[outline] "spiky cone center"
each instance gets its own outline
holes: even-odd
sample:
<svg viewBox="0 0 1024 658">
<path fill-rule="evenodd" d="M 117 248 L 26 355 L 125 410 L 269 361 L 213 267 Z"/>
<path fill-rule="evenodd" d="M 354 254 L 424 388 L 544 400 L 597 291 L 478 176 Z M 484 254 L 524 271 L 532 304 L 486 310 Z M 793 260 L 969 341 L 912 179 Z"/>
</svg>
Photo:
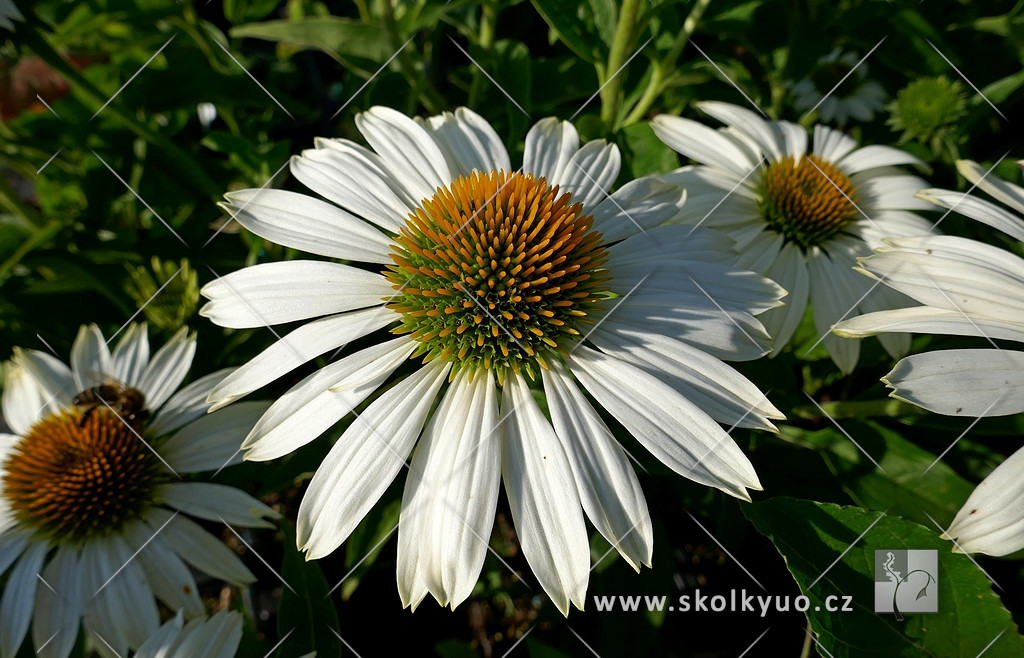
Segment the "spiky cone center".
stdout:
<svg viewBox="0 0 1024 658">
<path fill-rule="evenodd" d="M 758 185 L 760 208 L 769 227 L 804 250 L 812 246 L 821 245 L 855 219 L 858 213 L 856 190 L 849 177 L 836 167 L 815 155 L 806 155 L 800 158 L 789 156 L 771 163 L 764 171 Z"/>
<path fill-rule="evenodd" d="M 565 355 L 586 332 L 585 327 L 607 291 L 606 249 L 602 246 L 602 235 L 592 229 L 593 217 L 582 213 L 582 204 L 571 202 L 571 195 L 530 174 L 495 171 L 460 177 L 416 208 L 395 240 L 392 257 L 395 263 L 385 273 L 397 292 L 387 306 L 402 316 L 395 333 L 408 333 L 422 344 L 414 354 L 451 361 L 455 369 L 492 368 L 500 382 L 508 370 L 533 377 L 554 355 Z"/>
<path fill-rule="evenodd" d="M 139 518 L 146 507 L 152 504 L 156 487 L 164 478 L 162 464 L 130 426 L 108 408 L 98 408 L 86 413 L 73 409 L 48 416 L 34 425 L 12 450 L 3 467 L 2 494 L 18 522 L 44 536 L 63 542 L 80 542 L 119 530 L 129 521 Z"/>
</svg>

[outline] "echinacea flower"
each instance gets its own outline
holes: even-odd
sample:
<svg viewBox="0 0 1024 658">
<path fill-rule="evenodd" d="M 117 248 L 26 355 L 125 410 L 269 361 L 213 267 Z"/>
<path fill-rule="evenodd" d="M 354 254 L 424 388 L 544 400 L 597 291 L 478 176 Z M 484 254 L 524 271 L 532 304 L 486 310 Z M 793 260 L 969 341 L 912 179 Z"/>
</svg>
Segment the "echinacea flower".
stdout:
<svg viewBox="0 0 1024 658">
<path fill-rule="evenodd" d="M 238 612 L 223 610 L 208 618 L 196 618 L 185 625 L 181 611 L 152 634 L 135 653 L 133 658 L 234 658 L 242 637 L 242 617 Z"/>
<path fill-rule="evenodd" d="M 403 497 L 398 544 L 398 586 L 403 605 L 416 607 L 428 593 L 453 608 L 469 596 L 481 571 L 503 480 L 524 555 L 545 590 L 564 614 L 571 603 L 583 608 L 590 556 L 583 513 L 635 569 L 651 561 L 652 527 L 641 488 L 624 452 L 586 396 L 585 390 L 661 461 L 680 474 L 743 499 L 760 486 L 753 466 L 717 421 L 773 430 L 769 419 L 782 417 L 753 384 L 718 359 L 753 359 L 767 352 L 768 337 L 754 315 L 777 305 L 782 292 L 774 283 L 729 265 L 728 241 L 718 235 L 671 226 L 653 229 L 678 214 L 684 192 L 654 177 L 635 180 L 607 195 L 621 168 L 618 148 L 596 139 L 580 147 L 576 130 L 567 122 L 543 119 L 526 136 L 523 168 L 513 171 L 506 149 L 488 122 L 466 108 L 418 122 L 388 108 L 375 107 L 355 119 L 371 150 L 350 141 L 322 139 L 290 164 L 296 178 L 337 206 L 307 195 L 277 190 L 231 192 L 226 207 L 243 226 L 269 240 L 320 255 L 366 263 L 363 267 L 313 260 L 260 264 L 228 275 L 202 288 L 209 302 L 200 312 L 219 325 L 238 328 L 310 320 L 225 379 L 208 398 L 216 409 L 271 382 L 306 361 L 385 327 L 397 335 L 324 366 L 276 401 L 245 441 L 246 459 L 271 460 L 312 441 L 381 387 L 399 369 L 408 374 L 358 413 L 314 475 L 298 510 L 297 541 L 311 559 L 330 554 L 345 540 L 410 459 Z M 541 410 L 532 387 L 544 389 L 550 418 Z"/>
<path fill-rule="evenodd" d="M 696 107 L 729 126 L 717 131 L 691 119 L 661 115 L 651 122 L 657 136 L 671 148 L 699 163 L 665 177 L 688 188 L 686 220 L 724 231 L 733 238 L 740 257 L 737 264 L 771 278 L 788 291 L 784 307 L 772 310 L 759 317 L 774 340 L 774 354 L 786 346 L 811 303 L 815 328 L 835 363 L 844 373 L 853 371 L 859 356 L 859 342 L 829 335 L 830 325 L 849 315 L 906 305 L 904 296 L 882 287 L 867 294 L 872 283 L 852 271 L 858 256 L 867 255 L 886 238 L 927 234 L 931 224 L 908 211 L 932 208 L 928 203 L 913 196 L 926 185 L 920 178 L 904 174 L 896 165 L 923 164 L 910 154 L 887 146 L 874 145 L 858 148 L 854 139 L 840 132 L 817 124 L 810 153 L 806 129 L 787 121 L 767 121 L 750 110 L 722 102 L 703 102 Z M 896 358 L 910 349 L 907 335 L 887 335 L 879 337 L 887 351 Z"/>
<path fill-rule="evenodd" d="M 870 121 L 882 108 L 886 94 L 884 88 L 877 82 L 869 78 L 869 68 L 855 52 L 836 48 L 829 53 L 819 58 L 808 76 L 790 85 L 794 97 L 793 106 L 799 113 L 816 109 L 821 122 L 844 126 L 850 118 L 863 122 Z"/>
<path fill-rule="evenodd" d="M 186 564 L 229 583 L 242 584 L 255 580 L 232 550 L 185 515 L 248 527 L 267 527 L 272 510 L 238 489 L 214 483 L 183 481 L 185 474 L 216 470 L 240 460 L 236 455 L 243 436 L 268 406 L 261 402 L 248 403 L 209 415 L 205 397 L 227 371 L 207 375 L 178 390 L 189 370 L 197 342 L 184 327 L 151 357 L 145 325 L 131 324 L 111 354 L 97 326 L 82 327 L 71 351 L 71 368 L 45 352 L 17 349 L 7 365 L 2 404 L 4 418 L 14 434 L 0 434 L 0 573 L 9 572 L 0 605 L 0 656 L 7 658 L 16 654 L 31 624 L 36 654 L 44 658 L 67 658 L 77 638 L 80 620 L 102 656 L 126 655 L 129 647 L 138 648 L 160 626 L 156 599 L 191 616 L 205 613 L 193 576 Z"/>
<path fill-rule="evenodd" d="M 862 272 L 919 301 L 923 306 L 872 313 L 844 321 L 835 327 L 836 334 L 859 337 L 890 331 L 957 335 L 1024 342 L 1024 259 L 1004 249 L 966 238 L 947 236 L 890 240 L 874 255 L 861 260 Z M 906 357 L 882 380 L 895 390 L 890 394 L 939 414 L 981 418 L 1024 412 L 1024 351 L 994 348 L 941 350 Z M 957 549 L 1000 556 L 1024 548 L 1024 448 L 998 466 L 972 493 L 945 535 L 957 540 Z M 920 197 L 997 228 L 1017 240 L 1024 241 L 1024 189 L 988 175 L 973 161 L 960 161 L 957 168 L 971 183 L 1023 215 L 1019 217 L 986 200 L 958 192 L 932 189 L 922 191 Z"/>
</svg>

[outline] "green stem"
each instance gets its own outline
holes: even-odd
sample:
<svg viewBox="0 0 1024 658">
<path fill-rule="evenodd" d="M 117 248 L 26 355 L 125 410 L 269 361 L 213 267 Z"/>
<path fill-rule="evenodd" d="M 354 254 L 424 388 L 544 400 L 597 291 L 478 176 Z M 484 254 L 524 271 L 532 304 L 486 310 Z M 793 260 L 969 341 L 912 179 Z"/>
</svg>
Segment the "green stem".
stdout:
<svg viewBox="0 0 1024 658">
<path fill-rule="evenodd" d="M 399 34 L 392 4 L 392 0 L 378 0 L 377 4 L 381 18 L 381 24 L 388 38 L 391 47 L 398 51 L 397 58 L 403 75 L 418 96 L 424 107 L 431 113 L 440 113 L 447 105 L 444 99 L 436 89 L 424 75 L 418 75 L 412 59 L 407 49 L 402 48 L 404 41 Z"/>
<path fill-rule="evenodd" d="M 0 265 L 0 282 L 2 282 L 10 270 L 14 268 L 24 256 L 41 244 L 47 241 L 57 234 L 62 229 L 62 221 L 56 220 L 51 220 L 34 231 L 30 237 L 23 242 L 13 254 Z"/>
<path fill-rule="evenodd" d="M 43 225 L 44 219 L 33 207 L 24 201 L 10 185 L 4 176 L 0 175 L 0 204 L 11 212 L 17 215 L 33 226 L 38 228 Z"/>
<path fill-rule="evenodd" d="M 640 0 L 623 0 L 604 75 L 612 77 L 600 80 L 603 86 L 600 93 L 602 121 L 610 128 L 614 129 L 619 112 L 622 99 L 622 82 L 625 72 L 620 70 L 632 55 L 637 31 L 637 19 L 640 7 Z"/>
<path fill-rule="evenodd" d="M 52 68 L 66 78 L 72 89 L 73 93 L 86 108 L 96 112 L 103 106 L 103 112 L 117 118 L 125 124 L 134 134 L 152 144 L 166 157 L 171 171 L 180 176 L 185 184 L 202 197 L 211 198 L 218 197 L 222 191 L 212 180 L 203 173 L 198 163 L 191 156 L 172 141 L 161 135 L 123 111 L 114 102 L 104 106 L 110 97 L 97 88 L 57 52 L 44 35 L 27 29 L 21 32 L 27 46 Z"/>
<path fill-rule="evenodd" d="M 498 12 L 497 8 L 492 2 L 484 2 L 481 7 L 480 28 L 477 43 L 482 49 L 487 50 L 492 46 L 495 34 L 495 28 Z M 481 70 L 474 66 L 472 81 L 467 103 L 470 108 L 476 108 L 484 92 L 486 80 Z"/>
<path fill-rule="evenodd" d="M 623 125 L 629 125 L 641 120 L 648 112 L 656 99 L 663 92 L 671 78 L 666 73 L 675 70 L 677 61 L 702 18 L 711 0 L 698 0 L 693 6 L 671 48 L 661 60 L 653 64 L 652 75 L 643 94 L 623 121 Z"/>
</svg>

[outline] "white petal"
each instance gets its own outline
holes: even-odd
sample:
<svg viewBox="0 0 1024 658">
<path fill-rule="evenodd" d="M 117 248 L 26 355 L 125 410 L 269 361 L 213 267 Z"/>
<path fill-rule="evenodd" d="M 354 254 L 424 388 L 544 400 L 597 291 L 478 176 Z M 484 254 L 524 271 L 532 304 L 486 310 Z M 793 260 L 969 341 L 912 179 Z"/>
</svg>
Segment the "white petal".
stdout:
<svg viewBox="0 0 1024 658">
<path fill-rule="evenodd" d="M 598 328 L 589 337 L 590 341 L 605 353 L 631 362 L 667 383 L 717 421 L 732 425 L 777 431 L 769 419 L 783 419 L 784 415 L 770 403 L 757 387 L 733 368 L 703 351 L 669 337 L 651 333 L 609 334 Z"/>
<path fill-rule="evenodd" d="M 362 135 L 416 202 L 434 196 L 436 188 L 447 186 L 454 178 L 449 171 L 442 152 L 424 128 L 407 116 L 390 108 L 376 106 L 356 116 L 356 125 Z"/>
<path fill-rule="evenodd" d="M 450 171 L 454 174 L 468 175 L 475 170 L 486 173 L 492 171 L 511 172 L 511 163 L 507 152 L 500 138 L 488 122 L 479 115 L 465 107 L 459 107 L 454 114 L 447 112 L 430 119 L 425 126 L 447 157 Z"/>
<path fill-rule="evenodd" d="M 497 392 L 491 372 L 488 368 L 471 378 L 468 369 L 458 372 L 426 428 L 413 454 L 403 494 L 398 543 L 398 583 L 403 605 L 416 607 L 428 590 L 442 606 L 450 604 L 453 609 L 468 598 L 477 582 L 486 555 L 494 519 L 501 476 L 500 433 L 498 423 Z"/>
<path fill-rule="evenodd" d="M 549 183 L 559 185 L 562 192 L 572 193 L 572 202 L 582 202 L 584 209 L 591 209 L 609 196 L 608 192 L 618 175 L 621 164 L 621 156 L 617 145 L 607 143 L 602 139 L 589 142 L 576 152 L 556 179 L 549 179 Z"/>
<path fill-rule="evenodd" d="M 622 448 L 567 373 L 560 368 L 542 369 L 543 382 L 553 426 L 568 459 L 584 511 L 601 534 L 638 572 L 641 564 L 650 566 L 653 547 L 653 529 L 646 502 L 639 482 Z"/>
<path fill-rule="evenodd" d="M 84 609 L 84 593 L 82 589 L 82 575 L 78 548 L 65 545 L 57 550 L 42 574 L 42 579 L 49 585 L 37 588 L 32 627 L 33 643 L 40 658 L 68 658 L 78 636 L 80 622 Z"/>
<path fill-rule="evenodd" d="M 1024 189 L 991 175 L 985 176 L 985 172 L 977 163 L 967 160 L 961 160 L 957 162 L 957 170 L 969 181 L 996 199 L 1009 206 L 1018 212 L 1024 214 Z"/>
<path fill-rule="evenodd" d="M 579 137 L 575 128 L 571 123 L 550 117 L 537 122 L 529 131 L 525 139 L 524 163 L 523 168 L 524 173 L 546 178 L 550 181 L 557 180 L 579 148 Z"/>
<path fill-rule="evenodd" d="M 678 117 L 658 115 L 651 122 L 651 126 L 658 138 L 674 150 L 702 164 L 718 168 L 736 174 L 741 177 L 745 176 L 757 165 L 756 161 L 751 160 L 745 152 L 721 133 L 698 122 Z"/>
<path fill-rule="evenodd" d="M 807 130 L 802 126 L 785 121 L 776 121 L 771 124 L 773 129 L 778 135 L 782 145 L 785 154 L 801 158 L 806 152 L 808 139 Z"/>
<path fill-rule="evenodd" d="M 181 389 L 171 396 L 146 428 L 146 433 L 152 436 L 157 437 L 170 433 L 199 418 L 206 414 L 211 406 L 205 401 L 212 388 L 236 369 L 232 368 L 226 368 L 200 378 Z"/>
<path fill-rule="evenodd" d="M 48 402 L 48 396 L 28 371 L 20 363 L 18 359 L 5 363 L 5 381 L 2 400 L 2 409 L 4 421 L 13 431 L 20 435 L 26 435 L 31 427 L 50 411 L 55 411 Z"/>
<path fill-rule="evenodd" d="M 183 624 L 183 613 L 179 610 L 173 618 L 164 624 L 154 633 L 145 642 L 134 654 L 134 658 L 171 658 L 173 649 Z"/>
<path fill-rule="evenodd" d="M 686 196 L 685 190 L 680 186 L 662 181 L 653 177 L 645 177 L 631 181 L 603 200 L 592 210 L 586 210 L 594 216 L 594 229 L 602 233 L 606 244 L 618 241 L 643 232 L 664 223 L 677 216 L 683 206 Z"/>
<path fill-rule="evenodd" d="M 381 395 L 360 415 L 337 441 L 314 475 L 300 505 L 297 523 L 297 536 L 299 547 L 307 552 L 307 559 L 317 559 L 331 553 L 344 541 L 371 507 L 381 496 L 401 469 L 423 427 L 435 397 L 449 370 L 449 364 L 433 360 Z"/>
<path fill-rule="evenodd" d="M 404 363 L 419 343 L 407 337 L 401 337 L 357 352 L 327 366 L 307 377 L 278 399 L 258 421 L 242 444 L 246 460 L 265 461 L 290 453 L 313 440 L 346 415 L 381 386 L 394 370 Z"/>
<path fill-rule="evenodd" d="M 199 596 L 197 584 L 190 570 L 172 549 L 166 545 L 160 534 L 154 536 L 144 523 L 132 523 L 125 527 L 124 533 L 128 541 L 138 552 L 136 557 L 145 576 L 155 595 L 172 610 L 183 610 L 191 617 L 204 615 L 205 609 Z"/>
<path fill-rule="evenodd" d="M 264 517 L 276 517 L 278 513 L 244 492 L 231 486 L 202 482 L 175 482 L 158 487 L 157 497 L 163 504 L 195 517 L 246 527 L 271 528 L 273 524 L 264 520 Z"/>
<path fill-rule="evenodd" d="M 786 244 L 781 250 L 774 262 L 764 273 L 790 293 L 783 299 L 784 307 L 766 311 L 758 316 L 773 340 L 773 352 L 777 353 L 788 344 L 793 334 L 800 323 L 806 310 L 810 286 L 810 280 L 802 251 L 796 245 Z"/>
<path fill-rule="evenodd" d="M 875 175 L 867 173 L 861 173 L 850 177 L 857 194 L 861 210 L 869 215 L 880 210 L 933 210 L 931 204 L 915 195 L 927 186 L 927 182 L 918 177 L 902 175 Z"/>
<path fill-rule="evenodd" d="M 31 535 L 26 532 L 0 532 L 0 575 L 2 575 L 23 553 L 28 546 L 31 540 Z"/>
<path fill-rule="evenodd" d="M 752 465 L 730 436 L 704 412 L 669 386 L 634 365 L 581 346 L 572 354 L 571 369 L 589 393 L 655 456 L 673 470 L 699 483 L 714 487 L 744 500 L 749 500 L 746 488 L 761 489 Z"/>
<path fill-rule="evenodd" d="M 1024 353 L 1010 350 L 981 349 L 939 350 L 902 359 L 882 380 L 895 389 L 891 395 L 915 404 L 935 413 L 973 418 L 1007 415 L 1024 411 Z"/>
<path fill-rule="evenodd" d="M 77 386 L 70 368 L 59 360 L 43 352 L 34 350 L 25 350 L 15 347 L 13 361 L 25 369 L 32 377 L 41 390 L 51 412 L 58 412 L 69 405 L 73 396 L 80 391 Z"/>
<path fill-rule="evenodd" d="M 278 244 L 311 253 L 329 257 L 375 263 L 390 263 L 391 241 L 380 231 L 342 209 L 304 194 L 274 189 L 247 189 L 226 194 L 227 203 L 223 206 L 240 224 L 257 235 Z"/>
<path fill-rule="evenodd" d="M 841 160 L 856 147 L 856 141 L 839 131 L 828 128 L 819 124 L 814 126 L 813 141 L 813 152 L 829 163 L 835 163 Z"/>
<path fill-rule="evenodd" d="M 1001 208 L 987 201 L 959 192 L 935 189 L 927 189 L 918 193 L 918 197 L 946 208 L 952 209 L 961 214 L 991 226 L 1019 240 L 1024 241 L 1024 220 Z"/>
<path fill-rule="evenodd" d="M 80 563 L 82 582 L 82 593 L 86 603 L 83 620 L 86 631 L 102 640 L 95 642 L 99 655 L 107 657 L 127 655 L 128 644 L 120 611 L 110 609 L 110 592 L 104 592 L 99 590 L 121 564 L 112 564 L 108 554 L 107 541 L 95 540 L 85 543 L 81 550 Z"/>
<path fill-rule="evenodd" d="M 858 301 L 870 287 L 870 281 L 859 276 L 853 270 L 854 258 L 839 248 L 827 253 L 815 247 L 808 252 L 808 273 L 813 284 L 810 288 L 810 299 L 813 311 L 815 331 L 828 351 L 833 360 L 843 373 L 852 372 L 859 358 L 860 341 L 839 337 L 831 334 L 830 327 L 845 317 L 855 315 Z"/>
<path fill-rule="evenodd" d="M 172 513 L 160 508 L 152 508 L 147 513 L 146 523 L 152 535 L 159 531 L 160 538 L 164 545 L 172 548 L 183 560 L 202 572 L 235 585 L 243 585 L 256 580 L 235 553 L 220 540 L 180 513 Z"/>
<path fill-rule="evenodd" d="M 246 435 L 270 405 L 269 401 L 240 402 L 200 418 L 184 426 L 164 441 L 159 450 L 161 455 L 178 474 L 215 470 L 241 461 L 241 446 Z"/>
<path fill-rule="evenodd" d="M 111 361 L 111 374 L 120 382 L 128 386 L 137 388 L 150 357 L 150 350 L 147 333 L 147 328 L 145 324 L 131 323 L 124 332 L 112 354 Z"/>
<path fill-rule="evenodd" d="M 242 619 L 238 612 L 222 610 L 200 625 L 194 622 L 185 628 L 174 652 L 173 658 L 233 658 L 242 636 Z"/>
<path fill-rule="evenodd" d="M 196 334 L 189 334 L 188 327 L 182 327 L 152 358 L 139 379 L 138 388 L 145 395 L 146 409 L 158 409 L 177 389 L 188 373 L 196 351 Z"/>
<path fill-rule="evenodd" d="M 314 261 L 287 261 L 260 264 L 235 271 L 207 284 L 200 292 L 210 300 L 199 313 L 219 325 L 234 328 L 261 327 L 342 312 L 379 304 L 394 293 L 392 286 L 382 275 L 337 263 Z"/>
<path fill-rule="evenodd" d="M 327 317 L 303 325 L 269 347 L 228 376 L 213 389 L 208 398 L 212 405 L 211 409 L 218 409 L 272 382 L 325 352 L 339 348 L 394 321 L 396 317 L 393 311 L 382 307 L 376 307 Z"/>
<path fill-rule="evenodd" d="M 123 538 L 117 533 L 101 539 L 92 540 L 97 544 L 96 550 L 83 552 L 82 573 L 92 572 L 85 582 L 84 595 L 87 599 L 85 623 L 108 641 L 118 653 L 122 653 L 116 644 L 107 637 L 108 631 L 116 629 L 114 636 L 124 640 L 131 648 L 141 646 L 151 633 L 155 632 L 159 626 L 159 616 L 155 600 L 139 564 L 132 557 L 133 552 Z"/>
<path fill-rule="evenodd" d="M 880 145 L 871 145 L 855 150 L 834 164 L 849 176 L 867 170 L 880 167 L 900 165 L 915 165 L 920 166 L 924 165 L 923 161 L 901 149 Z"/>
<path fill-rule="evenodd" d="M 47 544 L 40 542 L 34 542 L 29 545 L 9 574 L 0 601 L 0 655 L 4 658 L 13 658 L 18 651 L 27 632 L 32 617 L 39 577 L 47 551 Z"/>
<path fill-rule="evenodd" d="M 715 101 L 697 102 L 697 108 L 723 123 L 734 127 L 757 144 L 761 151 L 772 161 L 778 160 L 789 153 L 784 153 L 781 149 L 776 135 L 772 128 L 775 122 L 769 123 L 753 112 L 745 108 L 733 104 Z"/>
<path fill-rule="evenodd" d="M 542 587 L 563 615 L 567 615 L 570 603 L 583 610 L 589 575 L 589 544 L 576 485 L 564 449 L 550 424 L 541 411 L 523 377 L 519 375 L 508 375 L 503 390 L 501 418 L 508 416 L 502 439 L 502 477 L 522 551 Z"/>
<path fill-rule="evenodd" d="M 873 312 L 851 318 L 837 324 L 832 330 L 838 335 L 858 338 L 890 332 L 926 333 L 985 337 L 993 339 L 1004 339 L 1024 342 L 1024 326 L 1019 322 L 1006 321 L 978 316 L 968 316 L 958 311 L 925 307 L 912 307 Z"/>
<path fill-rule="evenodd" d="M 952 537 L 962 551 L 969 553 L 982 553 L 995 556 L 1002 556 L 1024 548 L 1024 447 L 1005 460 L 975 488 L 943 537 Z"/>
<path fill-rule="evenodd" d="M 377 155 L 362 147 L 347 140 L 335 140 L 317 139 L 317 149 L 308 149 L 290 160 L 290 172 L 303 184 L 332 202 L 388 231 L 397 232 L 416 204 L 393 178 Z"/>
<path fill-rule="evenodd" d="M 111 356 L 105 340 L 97 325 L 93 324 L 87 326 L 83 325 L 80 329 L 72 347 L 71 356 L 71 364 L 78 391 L 84 391 L 105 382 L 112 372 Z"/>
</svg>

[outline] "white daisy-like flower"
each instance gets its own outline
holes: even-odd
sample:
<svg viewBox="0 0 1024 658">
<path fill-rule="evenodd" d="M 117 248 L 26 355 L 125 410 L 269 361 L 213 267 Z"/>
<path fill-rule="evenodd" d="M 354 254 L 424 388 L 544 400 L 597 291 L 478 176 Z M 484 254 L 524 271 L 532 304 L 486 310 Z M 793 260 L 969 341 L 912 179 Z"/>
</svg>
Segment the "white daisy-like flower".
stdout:
<svg viewBox="0 0 1024 658">
<path fill-rule="evenodd" d="M 618 148 L 599 139 L 581 146 L 573 125 L 548 118 L 537 123 L 526 136 L 523 168 L 514 171 L 499 136 L 483 118 L 465 108 L 418 122 L 391 109 L 376 107 L 356 117 L 356 124 L 373 151 L 350 141 L 322 139 L 290 164 L 296 178 L 337 206 L 293 191 L 252 190 L 230 193 L 226 207 L 243 226 L 270 240 L 319 255 L 367 263 L 365 267 L 309 260 L 261 264 L 230 274 L 202 288 L 210 302 L 200 312 L 223 327 L 252 327 L 323 317 L 300 327 L 224 380 L 209 396 L 216 409 L 271 382 L 306 361 L 387 326 L 396 335 L 323 367 L 276 401 L 245 441 L 246 459 L 267 460 L 289 453 L 314 439 L 376 391 L 400 368 L 407 375 L 365 407 L 334 445 L 308 486 L 298 513 L 298 543 L 311 559 L 330 554 L 344 541 L 411 458 L 403 499 L 398 544 L 398 587 L 404 605 L 418 606 L 427 593 L 454 607 L 470 596 L 483 563 L 503 480 L 524 555 L 560 611 L 583 606 L 589 571 L 589 546 L 583 513 L 635 569 L 651 561 L 652 527 L 641 488 L 624 452 L 583 392 L 587 391 L 647 449 L 678 473 L 741 498 L 760 486 L 753 466 L 717 421 L 767 429 L 780 414 L 749 381 L 718 359 L 754 359 L 766 352 L 769 338 L 753 315 L 778 305 L 782 292 L 773 282 L 731 266 L 728 240 L 712 232 L 688 234 L 688 226 L 653 228 L 678 214 L 684 192 L 654 177 L 635 180 L 606 196 L 621 168 Z M 530 385 L 544 388 L 549 414 L 543 412 Z"/>
<path fill-rule="evenodd" d="M 181 611 L 152 634 L 134 654 L 134 658 L 234 658 L 242 636 L 242 617 L 238 612 L 223 610 L 208 618 L 197 618 L 185 624 Z"/>
<path fill-rule="evenodd" d="M 11 31 L 14 27 L 13 21 L 17 20 L 20 21 L 24 18 L 12 0 L 0 0 L 0 27 Z"/>
<path fill-rule="evenodd" d="M 111 353 L 97 326 L 82 327 L 72 347 L 71 368 L 47 353 L 17 349 L 7 365 L 2 404 L 4 419 L 14 434 L 0 434 L 0 573 L 8 573 L 0 605 L 0 657 L 15 656 L 31 624 L 36 653 L 43 658 L 67 658 L 75 642 L 81 620 L 102 656 L 126 655 L 129 647 L 138 648 L 160 626 L 156 599 L 193 617 L 205 612 L 188 564 L 202 572 L 240 586 L 255 579 L 232 550 L 185 515 L 248 527 L 268 527 L 272 510 L 239 490 L 215 483 L 182 481 L 187 473 L 213 471 L 240 460 L 238 445 L 268 405 L 256 401 L 207 415 L 206 395 L 228 372 L 213 373 L 177 390 L 188 373 L 197 342 L 184 328 L 151 357 L 145 325 L 132 324 Z"/>
<path fill-rule="evenodd" d="M 774 340 L 773 355 L 788 343 L 811 302 L 815 327 L 836 364 L 844 372 L 853 371 L 859 356 L 859 341 L 841 339 L 828 333 L 832 324 L 849 315 L 906 305 L 904 296 L 882 287 L 866 295 L 872 283 L 853 271 L 858 256 L 866 255 L 885 238 L 928 234 L 931 224 L 908 211 L 933 208 L 913 195 L 927 185 L 919 178 L 905 174 L 896 165 L 923 163 L 902 150 L 878 145 L 857 148 L 855 140 L 844 134 L 820 125 L 814 127 L 811 152 L 805 128 L 787 121 L 767 121 L 745 108 L 721 102 L 703 102 L 696 107 L 729 126 L 715 130 L 691 119 L 658 115 L 651 123 L 658 137 L 676 151 L 701 164 L 683 168 L 665 178 L 687 187 L 686 222 L 697 222 L 730 234 L 740 255 L 737 265 L 768 276 L 788 291 L 784 306 L 759 316 Z M 881 335 L 882 345 L 896 358 L 910 349 L 908 335 Z"/>
<path fill-rule="evenodd" d="M 965 238 L 946 236 L 890 240 L 874 255 L 861 260 L 862 272 L 919 301 L 924 306 L 871 313 L 845 321 L 834 327 L 837 334 L 858 337 L 891 331 L 959 335 L 1024 342 L 1024 260 L 1007 250 Z M 969 417 L 998 416 L 1024 412 L 1024 351 L 994 348 L 941 350 L 906 357 L 883 380 L 894 389 L 891 395 L 940 414 Z M 1024 548 L 1024 448 L 1005 461 L 979 485 L 956 516 L 946 535 L 957 540 L 957 549 L 1000 556 Z M 997 228 L 1017 240 L 1024 241 L 1024 189 L 985 173 L 974 161 L 959 161 L 958 169 L 969 181 L 1020 214 L 1016 215 L 986 200 L 958 192 L 932 189 L 922 191 L 920 197 Z"/>
<path fill-rule="evenodd" d="M 856 53 L 837 48 L 819 59 L 809 76 L 791 84 L 794 100 L 793 104 L 796 111 L 804 112 L 816 108 L 821 121 L 843 127 L 850 118 L 863 122 L 870 121 L 876 113 L 882 110 L 886 94 L 884 89 L 878 82 L 869 79 L 869 66 L 862 62 Z"/>
</svg>

